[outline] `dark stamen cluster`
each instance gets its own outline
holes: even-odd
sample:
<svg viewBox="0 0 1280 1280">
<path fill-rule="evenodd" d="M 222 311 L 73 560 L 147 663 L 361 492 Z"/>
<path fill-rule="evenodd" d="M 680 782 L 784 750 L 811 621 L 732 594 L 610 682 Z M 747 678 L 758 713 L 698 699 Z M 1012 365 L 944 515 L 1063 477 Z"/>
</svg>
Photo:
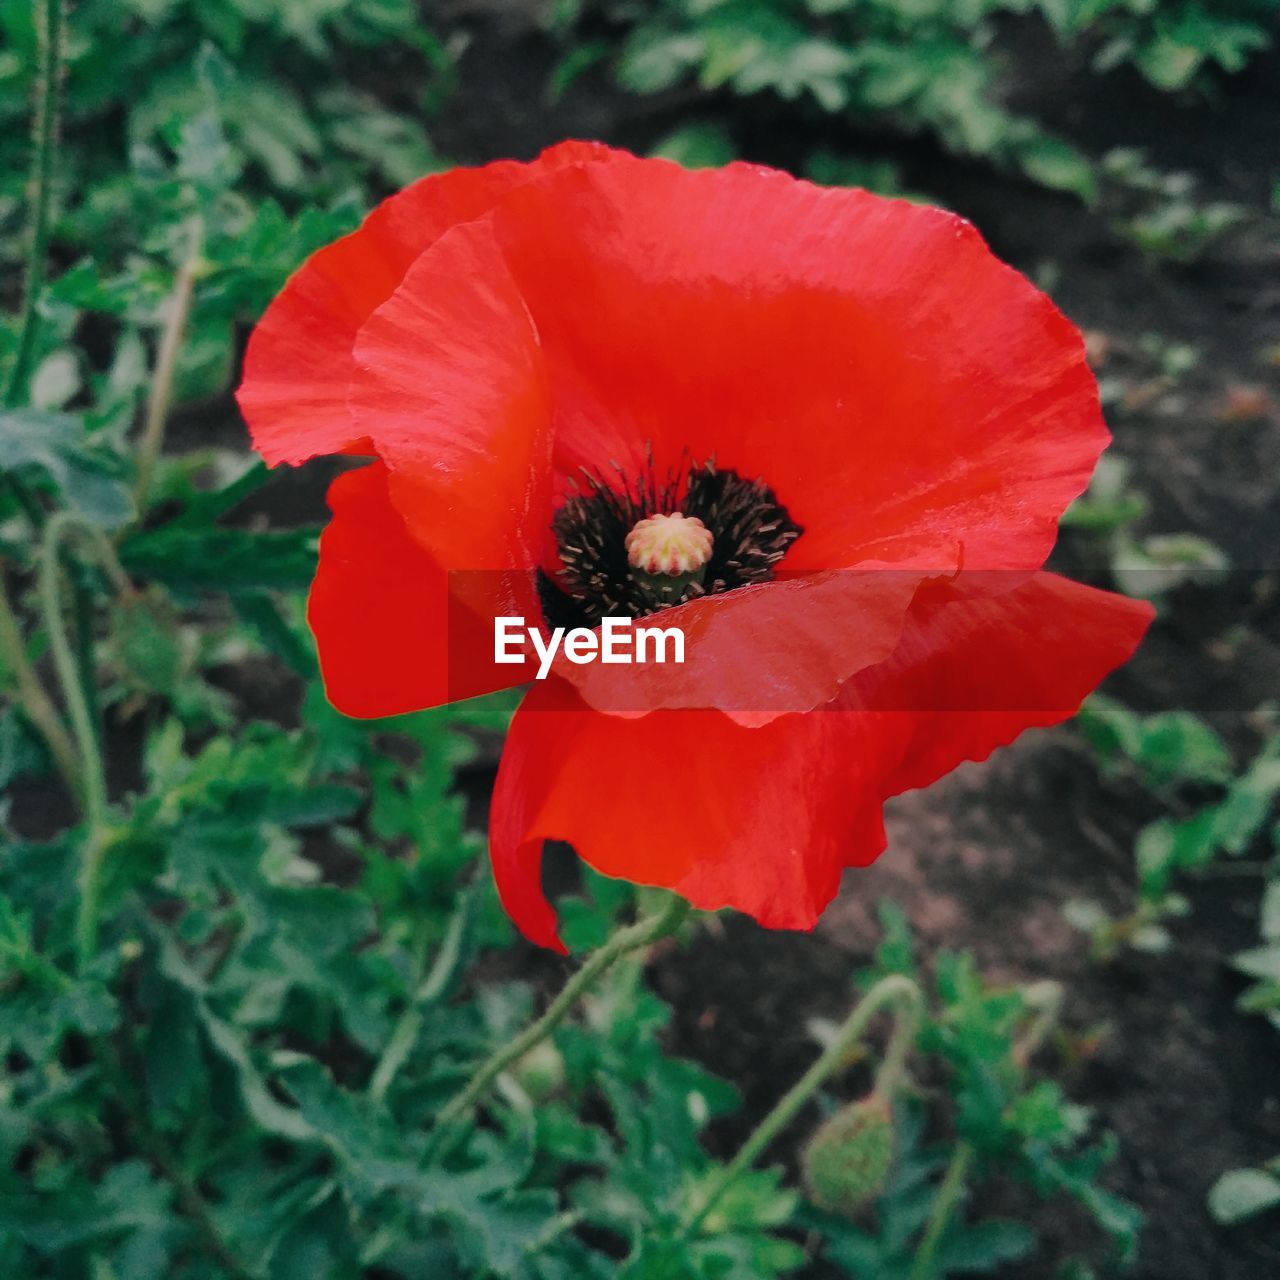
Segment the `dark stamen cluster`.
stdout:
<svg viewBox="0 0 1280 1280">
<path fill-rule="evenodd" d="M 618 469 L 613 484 L 598 472 L 584 472 L 580 488 L 558 509 L 552 524 L 563 566 L 557 576 L 540 575 L 540 589 L 545 617 L 551 626 L 597 626 L 604 616 L 642 617 L 665 607 L 632 575 L 624 540 L 639 519 L 678 511 L 701 520 L 713 536 L 713 550 L 701 584 L 691 582 L 679 602 L 767 580 L 801 531 L 762 479 L 748 480 L 709 461 L 658 480 L 650 466 L 634 486 Z"/>
</svg>

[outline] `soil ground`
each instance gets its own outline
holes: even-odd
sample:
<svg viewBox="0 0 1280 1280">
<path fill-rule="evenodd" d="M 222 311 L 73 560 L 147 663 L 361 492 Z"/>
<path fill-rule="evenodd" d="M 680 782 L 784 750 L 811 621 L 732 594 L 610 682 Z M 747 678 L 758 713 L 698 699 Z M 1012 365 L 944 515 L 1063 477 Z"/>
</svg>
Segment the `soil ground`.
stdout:
<svg viewBox="0 0 1280 1280">
<path fill-rule="evenodd" d="M 813 936 L 765 932 L 738 918 L 657 966 L 656 983 L 678 1009 L 673 1046 L 737 1083 L 746 1108 L 712 1133 L 712 1142 L 727 1151 L 812 1058 L 808 1019 L 840 1014 L 877 938 L 873 904 L 887 896 L 906 908 L 925 950 L 969 947 L 996 980 L 1058 979 L 1067 985 L 1066 1026 L 1103 1032 L 1065 1083 L 1122 1145 L 1108 1184 L 1141 1206 L 1149 1220 L 1136 1273 L 1143 1280 L 1258 1280 L 1280 1274 L 1280 1236 L 1275 1217 L 1229 1230 L 1215 1228 L 1205 1210 L 1205 1194 L 1221 1171 L 1280 1152 L 1280 1059 L 1273 1030 L 1232 1010 L 1239 986 L 1223 959 L 1256 938 L 1258 883 L 1245 877 L 1208 878 L 1189 887 L 1195 911 L 1175 926 L 1176 948 L 1164 957 L 1129 955 L 1099 967 L 1060 912 L 1065 900 L 1087 896 L 1117 911 L 1132 901 L 1132 836 L 1151 815 L 1132 788 L 1105 783 L 1070 728 L 1031 735 L 985 764 L 966 766 L 936 787 L 891 803 L 889 850 L 875 867 L 848 874 L 842 895 Z M 805 114 L 724 100 L 747 158 L 788 166 L 814 141 L 895 159 L 910 190 L 924 190 L 975 221 L 1001 256 L 1043 281 L 1073 320 L 1095 336 L 1100 374 L 1122 382 L 1131 409 L 1111 418 L 1119 449 L 1134 463 L 1133 482 L 1150 497 L 1149 532 L 1196 531 L 1225 548 L 1237 570 L 1226 583 L 1178 596 L 1137 659 L 1108 689 L 1141 710 L 1187 705 L 1207 715 L 1243 754 L 1258 741 L 1245 713 L 1280 690 L 1280 610 L 1275 589 L 1280 553 L 1280 369 L 1261 355 L 1280 341 L 1280 254 L 1273 215 L 1189 268 L 1149 267 L 1098 212 L 978 165 L 961 163 L 918 141 L 868 138 Z M 1239 201 L 1262 214 L 1280 169 L 1280 59 L 1256 64 L 1213 105 L 1156 94 L 1126 72 L 1087 78 L 1032 27 L 1015 28 L 1017 101 L 1097 155 L 1114 146 L 1144 146 L 1159 167 L 1194 171 L 1206 196 Z M 464 163 L 530 154 L 565 136 L 591 136 L 643 150 L 684 120 L 682 99 L 637 100 L 591 78 L 551 109 L 542 96 L 554 52 L 520 5 L 452 4 L 453 20 L 470 35 L 455 96 L 432 135 L 440 152 Z M 260 506 L 281 524 L 323 518 L 323 467 L 275 476 Z M 1081 1216 L 1059 1203 L 1033 1211 L 1044 1244 L 1020 1275 L 1041 1278 L 1089 1238 Z M 1174 387 L 1162 385 L 1138 345 L 1144 333 L 1195 346 L 1200 360 Z M 208 407 L 177 424 L 175 444 L 233 432 L 224 406 Z M 1232 396 L 1262 390 L 1261 412 L 1248 421 L 1232 421 Z"/>
</svg>

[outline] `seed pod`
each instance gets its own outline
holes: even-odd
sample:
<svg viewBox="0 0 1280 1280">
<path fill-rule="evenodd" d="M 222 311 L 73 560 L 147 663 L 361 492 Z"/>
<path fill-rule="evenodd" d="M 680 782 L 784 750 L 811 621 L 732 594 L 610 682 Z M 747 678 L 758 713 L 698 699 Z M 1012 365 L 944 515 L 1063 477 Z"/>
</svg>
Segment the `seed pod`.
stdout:
<svg viewBox="0 0 1280 1280">
<path fill-rule="evenodd" d="M 827 1211 L 852 1216 L 883 1192 L 887 1182 L 893 1156 L 894 1138 L 891 1109 L 887 1101 L 872 1093 L 867 1098 L 844 1107 L 829 1118 L 814 1132 L 802 1154 L 802 1171 L 807 1193 L 814 1204 Z"/>
</svg>

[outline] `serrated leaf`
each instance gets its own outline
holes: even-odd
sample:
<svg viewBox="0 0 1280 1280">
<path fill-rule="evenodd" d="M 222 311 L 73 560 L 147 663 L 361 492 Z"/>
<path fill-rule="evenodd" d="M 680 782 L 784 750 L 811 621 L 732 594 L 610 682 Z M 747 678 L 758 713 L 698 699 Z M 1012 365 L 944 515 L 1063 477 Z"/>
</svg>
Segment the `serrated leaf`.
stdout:
<svg viewBox="0 0 1280 1280">
<path fill-rule="evenodd" d="M 84 420 L 70 415 L 29 409 L 0 410 L 0 468 L 16 472 L 39 471 L 51 481 L 65 503 L 89 522 L 107 529 L 118 528 L 133 517 L 133 505 L 129 490 L 122 479 L 119 461 L 89 440 Z"/>
<path fill-rule="evenodd" d="M 120 548 L 121 560 L 130 572 L 163 583 L 176 591 L 216 590 L 231 593 L 264 589 L 299 590 L 306 588 L 315 572 L 317 531 L 311 528 L 287 531 L 251 532 L 243 529 L 193 528 L 178 524 L 140 532 L 126 540 Z"/>
</svg>

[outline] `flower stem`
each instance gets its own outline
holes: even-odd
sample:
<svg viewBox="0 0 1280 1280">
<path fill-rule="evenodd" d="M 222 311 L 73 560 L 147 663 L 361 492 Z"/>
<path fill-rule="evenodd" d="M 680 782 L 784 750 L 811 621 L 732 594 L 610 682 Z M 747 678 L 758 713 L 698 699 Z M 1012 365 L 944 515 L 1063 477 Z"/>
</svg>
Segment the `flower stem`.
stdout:
<svg viewBox="0 0 1280 1280">
<path fill-rule="evenodd" d="M 165 304 L 164 320 L 155 366 L 151 380 L 142 434 L 139 442 L 134 497 L 139 517 L 143 513 L 154 471 L 162 446 L 172 398 L 173 380 L 182 339 L 191 307 L 194 287 L 203 241 L 202 226 L 198 219 L 190 225 L 188 248 L 178 269 L 172 290 Z"/>
<path fill-rule="evenodd" d="M 36 0 L 37 73 L 33 127 L 33 152 L 31 176 L 31 220 L 18 343 L 5 395 L 5 404 L 15 404 L 24 396 L 35 349 L 39 299 L 45 279 L 53 199 L 53 185 L 56 160 L 61 82 L 64 15 L 63 0 Z"/>
<path fill-rule="evenodd" d="M 44 739 L 52 758 L 72 794 L 79 800 L 82 796 L 82 784 L 79 761 L 75 745 L 58 712 L 27 656 L 20 628 L 4 577 L 0 573 L 0 655 L 13 677 L 18 702 L 27 718 Z"/>
<path fill-rule="evenodd" d="M 910 1280 L 930 1280 L 938 1247 L 964 1189 L 975 1151 L 967 1142 L 960 1141 L 954 1150 L 932 1208 L 922 1240 L 913 1260 Z"/>
<path fill-rule="evenodd" d="M 909 1050 L 914 1041 L 923 1011 L 923 998 L 916 983 L 904 975 L 892 973 L 875 984 L 856 1004 L 832 1042 L 804 1074 L 764 1118 L 728 1164 L 713 1178 L 681 1235 L 687 1238 L 700 1227 L 732 1183 L 749 1169 L 831 1075 L 840 1068 L 876 1013 L 886 1006 L 895 1006 L 896 1022 L 889 1050 L 876 1082 L 877 1092 L 892 1090 L 900 1076 Z"/>
<path fill-rule="evenodd" d="M 93 703 L 82 682 L 82 667 L 69 639 L 61 594 L 61 554 L 63 539 L 75 532 L 86 534 L 93 543 L 112 582 L 122 592 L 133 590 L 106 535 L 73 513 L 63 511 L 52 516 L 46 524 L 41 546 L 38 582 L 42 615 L 49 638 L 51 654 L 67 707 L 80 760 L 81 795 L 83 800 L 86 834 L 79 879 L 80 898 L 76 935 L 78 960 L 82 967 L 91 957 L 96 946 L 101 864 L 105 854 L 107 798 L 103 756 L 93 716 Z"/>
<path fill-rule="evenodd" d="M 674 932 L 688 914 L 689 906 L 683 899 L 673 895 L 661 911 L 620 931 L 593 953 L 567 982 L 542 1015 L 514 1040 L 494 1052 L 475 1072 L 465 1087 L 438 1115 L 428 1147 L 428 1155 L 444 1156 L 459 1136 L 453 1132 L 458 1122 L 468 1115 L 500 1074 L 548 1036 L 563 1020 L 581 997 L 614 963 L 630 952 L 648 945 Z"/>
</svg>

